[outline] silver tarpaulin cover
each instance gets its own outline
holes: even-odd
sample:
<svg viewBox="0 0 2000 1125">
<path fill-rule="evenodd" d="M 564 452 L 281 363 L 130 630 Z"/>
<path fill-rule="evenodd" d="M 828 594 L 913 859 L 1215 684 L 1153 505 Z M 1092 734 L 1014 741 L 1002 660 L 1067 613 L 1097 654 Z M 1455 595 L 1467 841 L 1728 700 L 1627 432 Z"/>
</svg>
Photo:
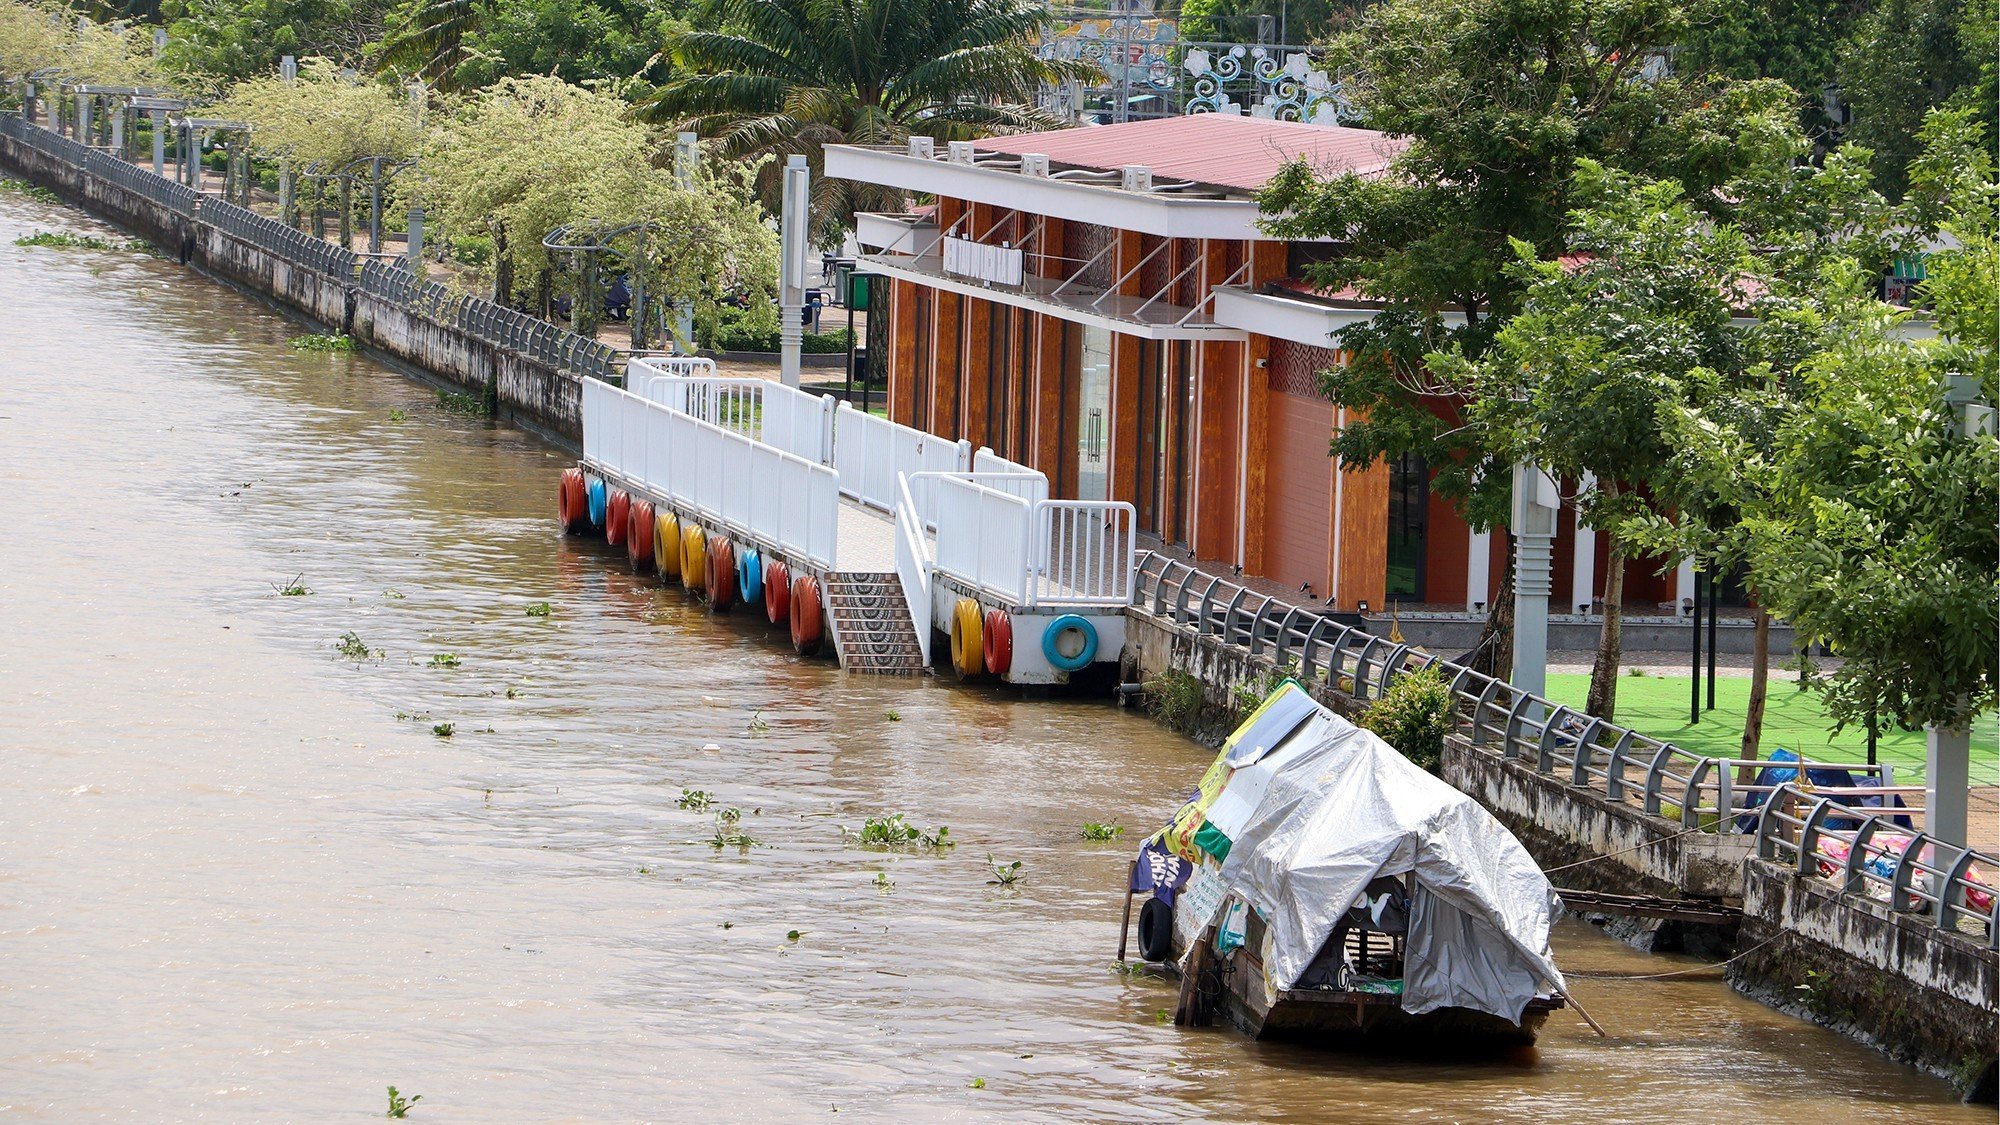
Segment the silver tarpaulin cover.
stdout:
<svg viewBox="0 0 2000 1125">
<path fill-rule="evenodd" d="M 1322 708 L 1271 752 L 1265 763 L 1277 767 L 1237 832 L 1220 873 L 1225 887 L 1257 908 L 1267 922 L 1266 976 L 1273 991 L 1294 986 L 1373 877 L 1415 874 L 1416 889 L 1405 951 L 1404 1010 L 1417 1014 L 1452 1005 L 1488 1012 L 1516 1022 L 1531 998 L 1564 989 L 1549 946 L 1549 932 L 1560 903 L 1547 878 L 1510 832 L 1473 800 L 1415 765 L 1379 738 Z"/>
</svg>

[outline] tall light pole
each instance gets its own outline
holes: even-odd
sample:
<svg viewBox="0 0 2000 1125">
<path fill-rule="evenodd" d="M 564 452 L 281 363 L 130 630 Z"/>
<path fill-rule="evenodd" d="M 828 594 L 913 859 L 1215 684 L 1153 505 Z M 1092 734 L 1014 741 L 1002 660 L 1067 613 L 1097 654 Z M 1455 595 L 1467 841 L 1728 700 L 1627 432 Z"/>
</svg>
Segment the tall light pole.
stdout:
<svg viewBox="0 0 2000 1125">
<path fill-rule="evenodd" d="M 805 296 L 806 252 L 808 245 L 807 228 L 809 221 L 809 172 L 804 155 L 792 155 L 788 160 L 784 175 L 781 220 L 780 303 L 781 332 L 780 337 L 781 382 L 787 387 L 799 387 Z"/>
<path fill-rule="evenodd" d="M 695 189 L 700 159 L 698 136 L 693 132 L 683 131 L 677 135 L 675 149 L 675 172 L 680 188 L 690 192 Z M 676 304 L 676 352 L 684 349 L 688 355 L 695 352 L 693 302 L 684 299 Z"/>
<path fill-rule="evenodd" d="M 1515 540 L 1515 591 L 1514 650 L 1511 682 L 1519 691 L 1545 697 L 1549 598 L 1552 585 L 1552 545 L 1555 536 L 1560 497 L 1555 481 L 1535 464 L 1523 462 L 1514 467 L 1511 529 Z"/>
</svg>

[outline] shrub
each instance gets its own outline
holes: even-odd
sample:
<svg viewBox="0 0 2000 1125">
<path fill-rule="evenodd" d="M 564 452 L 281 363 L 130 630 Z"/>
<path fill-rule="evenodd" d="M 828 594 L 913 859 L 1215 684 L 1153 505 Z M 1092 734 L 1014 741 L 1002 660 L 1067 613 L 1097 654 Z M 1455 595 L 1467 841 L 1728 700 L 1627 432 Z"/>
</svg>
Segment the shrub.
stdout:
<svg viewBox="0 0 2000 1125">
<path fill-rule="evenodd" d="M 1449 682 L 1439 668 L 1427 667 L 1417 671 L 1406 673 L 1393 680 L 1384 696 L 1371 704 L 1361 717 L 1360 725 L 1372 731 L 1416 764 L 1434 773 L 1442 755 L 1445 739 L 1452 729 L 1453 702 Z"/>
<path fill-rule="evenodd" d="M 777 307 L 768 303 L 754 302 L 744 307 L 723 305 L 696 317 L 696 342 L 700 347 L 718 351 L 777 352 L 780 346 L 780 327 Z M 830 354 L 845 353 L 852 335 L 845 327 L 825 332 L 807 332 L 802 336 L 802 354 Z"/>
</svg>

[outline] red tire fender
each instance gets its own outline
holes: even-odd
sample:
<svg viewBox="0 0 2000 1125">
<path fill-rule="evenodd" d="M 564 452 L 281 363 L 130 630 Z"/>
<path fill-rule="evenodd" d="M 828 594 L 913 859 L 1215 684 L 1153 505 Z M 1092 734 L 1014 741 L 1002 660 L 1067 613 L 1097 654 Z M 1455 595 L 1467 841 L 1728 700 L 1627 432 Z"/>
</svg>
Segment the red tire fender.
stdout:
<svg viewBox="0 0 2000 1125">
<path fill-rule="evenodd" d="M 813 575 L 802 575 L 794 578 L 790 594 L 790 616 L 792 640 L 796 653 L 807 656 L 814 655 L 820 650 L 824 628 L 823 613 L 820 598 L 820 584 Z"/>
<path fill-rule="evenodd" d="M 634 572 L 648 572 L 653 568 L 655 533 L 655 508 L 649 501 L 641 499 L 631 502 L 626 537 L 628 560 Z"/>
<path fill-rule="evenodd" d="M 629 493 L 622 489 L 614 488 L 610 493 L 607 503 L 605 532 L 607 541 L 611 546 L 623 546 L 626 540 L 631 499 Z"/>
<path fill-rule="evenodd" d="M 983 654 L 985 667 L 988 672 L 998 675 L 1004 675 L 1010 671 L 1013 646 L 1011 618 L 1004 610 L 988 609 L 985 616 L 983 636 Z"/>
<path fill-rule="evenodd" d="M 769 622 L 773 624 L 788 624 L 791 598 L 789 567 L 781 561 L 773 561 L 769 563 L 765 576 L 764 587 L 764 604 Z"/>
<path fill-rule="evenodd" d="M 565 534 L 578 534 L 589 528 L 589 521 L 584 478 L 580 468 L 572 467 L 564 470 L 559 481 L 558 496 L 558 518 L 561 529 Z"/>
<path fill-rule="evenodd" d="M 737 583 L 735 551 L 730 541 L 719 535 L 710 539 L 708 557 L 708 588 L 711 607 L 715 612 L 727 612 L 737 599 Z"/>
</svg>

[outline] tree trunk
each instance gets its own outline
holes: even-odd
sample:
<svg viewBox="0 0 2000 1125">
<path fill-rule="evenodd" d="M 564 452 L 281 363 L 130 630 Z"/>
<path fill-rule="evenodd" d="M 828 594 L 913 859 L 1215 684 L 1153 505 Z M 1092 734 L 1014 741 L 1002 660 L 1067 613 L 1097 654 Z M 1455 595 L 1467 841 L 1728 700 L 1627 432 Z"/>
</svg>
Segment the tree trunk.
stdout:
<svg viewBox="0 0 2000 1125">
<path fill-rule="evenodd" d="M 1510 547 L 1506 554 L 1500 585 L 1488 612 L 1488 616 L 1478 641 L 1467 664 L 1473 671 L 1505 681 L 1511 677 L 1514 615 L 1514 554 Z"/>
<path fill-rule="evenodd" d="M 1622 597 L 1625 565 L 1625 549 L 1620 537 L 1611 534 L 1608 541 L 1607 570 L 1604 581 L 1604 610 L 1599 643 L 1590 681 L 1585 708 L 1590 715 L 1615 722 L 1616 695 L 1622 654 Z"/>
<path fill-rule="evenodd" d="M 1760 606 L 1755 609 L 1752 671 L 1749 698 L 1739 757 L 1746 760 L 1755 760 L 1760 757 L 1761 731 L 1765 713 L 1768 688 L 1770 620 L 1770 614 Z M 1747 767 L 1738 771 L 1739 783 L 1748 785 L 1753 777 L 1753 771 Z"/>
</svg>

